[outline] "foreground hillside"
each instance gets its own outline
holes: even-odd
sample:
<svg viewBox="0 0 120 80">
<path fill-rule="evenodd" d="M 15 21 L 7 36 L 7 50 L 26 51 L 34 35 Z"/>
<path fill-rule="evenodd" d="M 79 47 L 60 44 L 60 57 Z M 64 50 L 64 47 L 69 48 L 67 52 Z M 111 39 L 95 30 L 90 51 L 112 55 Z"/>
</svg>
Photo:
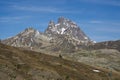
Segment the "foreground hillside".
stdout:
<svg viewBox="0 0 120 80">
<path fill-rule="evenodd" d="M 55 57 L 48 55 L 31 51 L 22 50 L 17 48 L 12 47 L 1 44 L 0 45 L 0 80 L 119 80 L 120 78 L 120 74 L 113 72 L 107 70 L 99 69 L 92 67 L 89 66 L 81 63 L 69 61 L 68 60 L 64 60 L 61 56 L 59 57 Z"/>
</svg>

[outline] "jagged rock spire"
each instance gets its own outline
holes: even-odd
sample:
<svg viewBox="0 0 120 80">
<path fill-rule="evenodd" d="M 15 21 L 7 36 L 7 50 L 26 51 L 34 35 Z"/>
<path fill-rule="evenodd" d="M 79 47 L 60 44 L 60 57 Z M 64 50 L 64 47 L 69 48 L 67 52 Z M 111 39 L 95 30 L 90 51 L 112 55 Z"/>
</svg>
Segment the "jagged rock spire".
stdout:
<svg viewBox="0 0 120 80">
<path fill-rule="evenodd" d="M 63 17 L 59 17 L 58 19 L 58 23 L 56 24 L 52 21 L 51 20 L 46 31 L 44 32 L 47 34 L 52 35 L 50 36 L 57 35 L 68 35 L 77 40 L 83 42 L 89 42 L 90 40 L 91 39 L 87 36 L 86 35 L 80 28 L 76 23 L 71 20 L 67 19 Z"/>
<path fill-rule="evenodd" d="M 58 23 L 63 23 L 65 20 L 65 18 L 63 17 L 59 17 L 58 19 Z"/>
</svg>

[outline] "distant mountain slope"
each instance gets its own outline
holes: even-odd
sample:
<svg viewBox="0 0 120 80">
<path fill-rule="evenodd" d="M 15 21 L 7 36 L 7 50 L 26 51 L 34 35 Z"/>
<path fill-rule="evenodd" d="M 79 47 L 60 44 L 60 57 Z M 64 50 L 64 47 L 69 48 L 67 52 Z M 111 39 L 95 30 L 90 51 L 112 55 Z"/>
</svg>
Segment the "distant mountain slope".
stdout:
<svg viewBox="0 0 120 80">
<path fill-rule="evenodd" d="M 26 30 L 22 32 L 13 37 L 7 39 L 2 42 L 4 43 L 12 46 L 19 47 L 24 47 L 24 46 L 28 47 L 35 46 L 32 44 L 39 44 L 37 43 L 36 43 L 34 38 L 41 33 L 38 32 L 38 31 L 32 28 L 26 28 L 28 29 L 24 29 Z"/>
<path fill-rule="evenodd" d="M 38 49 L 41 47 L 48 45 L 49 45 L 49 42 L 50 38 L 46 36 L 42 33 L 37 30 L 36 30 L 32 28 L 28 28 L 26 29 L 22 32 L 21 32 L 15 36 L 12 37 L 4 40 L 3 39 L 2 43 L 13 46 L 17 47 L 21 47 L 27 49 L 33 50 Z"/>
<path fill-rule="evenodd" d="M 119 73 L 111 72 L 106 70 L 100 69 L 83 64 L 82 63 L 74 62 L 62 59 L 62 57 L 55 57 L 48 55 L 31 51 L 22 50 L 17 48 L 12 47 L 4 45 L 0 43 L 0 80 L 110 80 L 110 79 L 114 80 L 118 80 L 120 79 L 120 75 Z"/>
<path fill-rule="evenodd" d="M 110 41 L 100 42 L 95 44 L 91 46 L 89 46 L 93 49 L 115 49 L 119 51 L 120 51 L 120 40 L 116 40 L 118 41 Z"/>
</svg>

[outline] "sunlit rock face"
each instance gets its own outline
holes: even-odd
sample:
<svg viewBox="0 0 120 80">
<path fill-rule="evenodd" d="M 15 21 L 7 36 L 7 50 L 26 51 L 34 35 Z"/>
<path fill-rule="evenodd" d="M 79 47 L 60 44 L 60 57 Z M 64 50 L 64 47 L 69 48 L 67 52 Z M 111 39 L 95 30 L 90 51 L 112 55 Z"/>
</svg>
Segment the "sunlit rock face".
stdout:
<svg viewBox="0 0 120 80">
<path fill-rule="evenodd" d="M 49 22 L 48 27 L 45 32 L 46 35 L 47 33 L 47 35 L 52 37 L 56 35 L 67 35 L 73 39 L 82 43 L 86 43 L 91 42 L 90 38 L 84 33 L 76 23 L 70 20 L 63 17 L 59 17 L 61 18 L 58 18 L 58 21 L 56 25 L 55 22 L 51 21 Z"/>
</svg>

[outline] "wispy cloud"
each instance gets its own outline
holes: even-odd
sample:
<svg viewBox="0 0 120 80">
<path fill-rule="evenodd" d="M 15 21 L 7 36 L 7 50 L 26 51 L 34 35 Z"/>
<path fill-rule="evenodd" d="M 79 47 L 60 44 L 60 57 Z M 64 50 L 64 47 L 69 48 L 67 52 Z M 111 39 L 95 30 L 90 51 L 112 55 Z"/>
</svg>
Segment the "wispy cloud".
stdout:
<svg viewBox="0 0 120 80">
<path fill-rule="evenodd" d="M 92 20 L 88 22 L 94 24 L 100 24 L 104 22 L 96 20 Z"/>
<path fill-rule="evenodd" d="M 120 23 L 111 23 L 111 24 L 116 26 L 120 26 Z"/>
<path fill-rule="evenodd" d="M 116 26 L 120 26 L 120 22 L 112 21 L 108 21 L 96 20 L 90 20 L 92 21 L 87 21 L 88 24 L 96 24 L 107 25 Z"/>
<path fill-rule="evenodd" d="M 103 32 L 109 33 L 107 32 L 112 33 L 120 33 L 120 28 L 117 28 L 113 27 L 115 28 L 103 27 L 99 27 L 101 28 L 96 28 L 96 31 Z"/>
<path fill-rule="evenodd" d="M 57 9 L 58 8 L 48 7 L 41 7 L 29 6 L 12 6 L 13 8 L 19 10 L 30 11 L 43 12 L 54 12 L 52 13 L 57 12 L 59 12 L 57 11 L 62 12 Z"/>
<path fill-rule="evenodd" d="M 25 11 L 38 12 L 42 12 L 46 13 L 44 12 L 49 13 L 81 13 L 82 11 L 75 10 L 77 11 L 73 10 L 75 11 L 71 10 L 68 10 L 56 7 L 48 7 L 34 6 L 17 6 L 15 5 L 10 7 L 14 8 L 13 9 Z"/>
<path fill-rule="evenodd" d="M 0 22 L 15 22 L 31 17 L 29 16 L 15 16 L 11 17 L 0 17 Z"/>
<path fill-rule="evenodd" d="M 99 0 L 100 5 L 101 4 L 105 4 L 115 6 L 120 6 L 120 1 L 118 0 L 100 0 L 102 1 Z"/>
<path fill-rule="evenodd" d="M 100 4 L 109 5 L 116 6 L 120 6 L 120 0 L 78 0 L 80 1 L 90 3 Z"/>
</svg>

